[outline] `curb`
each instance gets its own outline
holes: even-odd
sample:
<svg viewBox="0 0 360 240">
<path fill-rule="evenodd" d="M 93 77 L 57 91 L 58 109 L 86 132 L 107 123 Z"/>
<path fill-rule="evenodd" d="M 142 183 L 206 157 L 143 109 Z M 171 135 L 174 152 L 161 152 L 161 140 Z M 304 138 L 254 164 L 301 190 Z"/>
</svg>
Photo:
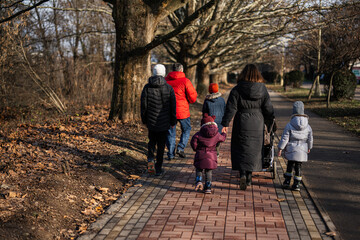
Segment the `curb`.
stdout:
<svg viewBox="0 0 360 240">
<path fill-rule="evenodd" d="M 141 184 L 144 182 L 142 179 L 133 182 L 133 185 L 112 204 L 106 209 L 105 213 L 104 213 L 97 218 L 95 222 L 91 223 L 85 233 L 81 235 L 76 238 L 78 240 L 90 240 L 94 238 L 101 230 L 115 215 L 126 202 L 140 187 L 141 186 L 136 186 L 134 185 Z"/>
<path fill-rule="evenodd" d="M 306 191 L 307 191 L 310 198 L 313 202 L 317 210 L 319 211 L 320 215 L 329 231 L 331 232 L 335 232 L 336 234 L 335 236 L 331 236 L 333 239 L 338 240 L 342 240 L 342 239 L 339 233 L 336 229 L 336 228 L 329 215 L 326 211 L 321 205 L 315 193 L 312 191 L 307 187 L 308 183 L 305 177 L 306 176 L 303 176 L 302 183 L 303 186 Z"/>
<path fill-rule="evenodd" d="M 302 176 L 302 185 L 307 193 L 309 197 L 314 204 L 315 207 L 319 213 L 329 232 L 333 232 L 337 235 L 333 236 L 328 236 L 336 240 L 343 240 L 340 236 L 339 232 L 336 229 L 336 228 L 329 215 L 326 211 L 321 205 L 316 194 L 307 187 L 307 185 L 309 185 L 306 179 L 306 176 Z M 277 139 L 277 141 L 281 141 L 280 140 L 279 136 L 275 133 L 275 135 Z M 286 159 L 281 156 L 281 158 L 285 160 Z"/>
</svg>

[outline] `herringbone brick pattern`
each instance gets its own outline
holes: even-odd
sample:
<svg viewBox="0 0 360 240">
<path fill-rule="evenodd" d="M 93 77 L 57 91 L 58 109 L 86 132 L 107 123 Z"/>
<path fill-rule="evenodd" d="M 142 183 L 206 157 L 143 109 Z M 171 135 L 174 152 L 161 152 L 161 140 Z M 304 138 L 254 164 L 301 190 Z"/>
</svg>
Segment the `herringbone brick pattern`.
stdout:
<svg viewBox="0 0 360 240">
<path fill-rule="evenodd" d="M 125 197 L 119 200 L 106 214 L 90 227 L 88 232 L 79 239 L 153 240 L 164 239 L 224 239 L 228 240 L 235 239 L 253 240 L 258 239 L 268 240 L 275 239 L 332 239 L 324 234 L 326 227 L 311 200 L 307 196 L 305 190 L 303 194 L 281 189 L 282 174 L 285 164 L 283 159 L 278 160 L 278 176 L 274 181 L 269 172 L 254 173 L 252 186 L 243 191 L 239 189 L 238 180 L 238 172 L 231 170 L 230 151 L 230 139 L 221 145 L 221 151 L 218 168 L 213 172 L 213 194 L 207 194 L 194 191 L 195 172 L 192 164 L 193 152 L 187 149 L 187 158 L 174 160 L 164 164 L 165 174 L 159 177 L 144 175 L 137 186 L 129 190 Z"/>
</svg>

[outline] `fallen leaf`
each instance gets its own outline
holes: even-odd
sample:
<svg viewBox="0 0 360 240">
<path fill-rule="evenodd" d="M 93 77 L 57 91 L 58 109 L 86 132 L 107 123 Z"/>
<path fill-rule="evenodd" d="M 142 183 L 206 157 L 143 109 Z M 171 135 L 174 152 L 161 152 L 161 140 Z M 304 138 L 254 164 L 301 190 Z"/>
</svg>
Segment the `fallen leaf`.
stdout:
<svg viewBox="0 0 360 240">
<path fill-rule="evenodd" d="M 106 193 L 109 191 L 109 188 L 101 188 L 103 187 L 99 188 L 99 191 Z"/>
<path fill-rule="evenodd" d="M 70 194 L 66 197 L 71 198 L 78 198 L 74 195 Z"/>
<path fill-rule="evenodd" d="M 98 212 L 102 212 L 103 208 L 101 205 L 97 207 L 94 209 Z"/>
<path fill-rule="evenodd" d="M 336 232 L 332 232 L 334 231 L 330 232 L 325 232 L 325 235 L 330 236 L 336 236 Z"/>
<path fill-rule="evenodd" d="M 87 228 L 87 225 L 85 224 L 81 224 L 81 226 L 80 226 L 78 231 L 79 231 L 80 234 L 84 234 L 82 233 L 86 232 Z"/>
<path fill-rule="evenodd" d="M 18 195 L 18 193 L 16 192 L 10 191 L 8 197 L 11 198 L 16 198 Z"/>
<path fill-rule="evenodd" d="M 97 213 L 92 209 L 90 208 L 87 208 L 83 211 L 81 211 L 82 214 L 87 215 L 93 215 Z"/>
<path fill-rule="evenodd" d="M 141 177 L 137 175 L 130 175 L 129 178 L 132 179 L 139 179 Z"/>
<path fill-rule="evenodd" d="M 142 187 L 142 184 L 137 184 L 135 185 L 133 186 L 135 187 Z"/>
<path fill-rule="evenodd" d="M 93 197 L 93 198 L 99 201 L 104 201 L 103 197 L 100 195 L 96 195 L 94 196 Z"/>
<path fill-rule="evenodd" d="M 8 173 L 10 176 L 15 176 L 16 174 L 16 172 L 12 170 L 9 170 Z"/>
<path fill-rule="evenodd" d="M 283 198 L 282 198 L 278 198 L 276 199 L 278 202 L 282 202 L 287 200 Z"/>
<path fill-rule="evenodd" d="M 113 201 L 117 200 L 117 198 L 112 196 L 105 198 L 106 201 Z"/>
</svg>

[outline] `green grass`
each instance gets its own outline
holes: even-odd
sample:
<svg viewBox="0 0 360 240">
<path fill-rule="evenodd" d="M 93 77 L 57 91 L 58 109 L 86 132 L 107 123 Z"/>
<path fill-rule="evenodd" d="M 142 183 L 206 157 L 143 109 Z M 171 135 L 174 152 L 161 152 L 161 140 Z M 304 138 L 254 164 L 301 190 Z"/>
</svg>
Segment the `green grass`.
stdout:
<svg viewBox="0 0 360 240">
<path fill-rule="evenodd" d="M 329 108 L 327 108 L 326 103 L 326 96 L 317 97 L 313 97 L 310 101 L 306 100 L 310 89 L 305 89 L 301 88 L 297 89 L 289 89 L 285 92 L 281 86 L 267 85 L 268 88 L 279 93 L 284 96 L 289 98 L 294 101 L 300 100 L 304 102 L 306 108 L 317 114 L 322 117 L 326 118 L 345 128 L 347 130 L 360 136 L 360 101 L 352 100 L 332 101 Z"/>
</svg>

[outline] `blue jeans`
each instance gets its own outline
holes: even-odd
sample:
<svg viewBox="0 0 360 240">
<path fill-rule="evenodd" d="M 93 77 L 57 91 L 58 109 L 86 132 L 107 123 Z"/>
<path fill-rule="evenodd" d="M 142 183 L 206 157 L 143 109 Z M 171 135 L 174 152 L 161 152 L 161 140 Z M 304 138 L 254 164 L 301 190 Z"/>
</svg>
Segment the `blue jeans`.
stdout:
<svg viewBox="0 0 360 240">
<path fill-rule="evenodd" d="M 182 131 L 180 139 L 180 142 L 178 143 L 177 150 L 181 151 L 185 151 L 184 150 L 188 142 L 190 135 L 191 127 L 190 116 L 189 118 L 183 119 L 178 119 L 178 122 L 180 122 L 181 129 Z M 174 128 L 170 127 L 168 131 L 167 139 L 166 144 L 168 151 L 167 155 L 171 158 L 175 156 L 176 136 L 176 124 Z"/>
</svg>

